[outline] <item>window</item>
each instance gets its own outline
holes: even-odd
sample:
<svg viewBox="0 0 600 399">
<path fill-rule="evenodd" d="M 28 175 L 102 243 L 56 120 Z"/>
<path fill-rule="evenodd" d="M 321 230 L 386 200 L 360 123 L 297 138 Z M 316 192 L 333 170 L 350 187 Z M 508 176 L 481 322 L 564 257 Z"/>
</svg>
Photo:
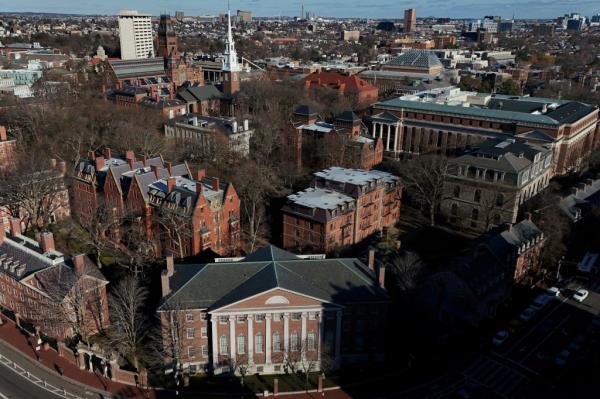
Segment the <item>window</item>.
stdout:
<svg viewBox="0 0 600 399">
<path fill-rule="evenodd" d="M 309 312 L 309 320 L 315 320 L 316 318 L 316 313 L 314 312 Z"/>
<path fill-rule="evenodd" d="M 307 347 L 308 351 L 312 351 L 316 350 L 315 344 L 316 338 L 315 333 L 313 332 L 309 332 L 307 336 Z"/>
<path fill-rule="evenodd" d="M 283 316 L 279 313 L 275 313 L 277 314 L 273 314 L 273 321 L 278 322 L 282 321 L 281 320 L 281 316 Z"/>
<path fill-rule="evenodd" d="M 246 351 L 246 339 L 244 335 L 240 334 L 237 338 L 237 353 L 240 354 L 244 354 Z"/>
<path fill-rule="evenodd" d="M 479 212 L 478 209 L 473 209 L 471 214 L 471 218 L 473 221 L 477 221 L 479 216 Z"/>
<path fill-rule="evenodd" d="M 459 187 L 458 185 L 454 187 L 454 191 L 453 194 L 455 198 L 459 198 L 460 196 L 460 191 L 461 193 L 460 185 Z"/>
<path fill-rule="evenodd" d="M 291 318 L 294 321 L 299 321 L 301 318 L 301 313 L 292 313 Z"/>
<path fill-rule="evenodd" d="M 263 351 L 263 337 L 262 333 L 258 333 L 255 337 L 255 352 L 258 353 L 262 353 Z"/>
<path fill-rule="evenodd" d="M 501 193 L 497 195 L 496 201 L 496 205 L 499 206 L 503 206 L 504 204 L 504 197 Z"/>
<path fill-rule="evenodd" d="M 281 338 L 279 333 L 277 332 L 273 334 L 273 352 L 281 352 Z"/>
<path fill-rule="evenodd" d="M 228 352 L 228 347 L 227 336 L 223 335 L 220 338 L 219 342 L 220 348 L 220 354 L 227 354 Z"/>
<path fill-rule="evenodd" d="M 247 316 L 243 315 L 241 316 L 237 316 L 237 323 L 242 323 L 246 322 L 247 318 Z"/>
<path fill-rule="evenodd" d="M 202 345 L 202 357 L 207 358 L 208 356 L 208 346 L 206 345 Z"/>
<path fill-rule="evenodd" d="M 458 205 L 456 204 L 452 204 L 451 207 L 451 215 L 454 216 L 458 216 Z"/>
<path fill-rule="evenodd" d="M 474 201 L 478 203 L 481 201 L 481 190 L 477 189 L 474 193 Z"/>
<path fill-rule="evenodd" d="M 281 370 L 281 365 L 275 365 L 274 367 L 274 371 L 276 372 L 280 372 Z"/>
<path fill-rule="evenodd" d="M 194 328 L 187 328 L 187 338 L 189 339 L 193 339 L 195 334 L 195 332 Z"/>
<path fill-rule="evenodd" d="M 257 373 L 262 373 L 264 370 L 263 366 L 257 366 L 256 369 Z"/>
<path fill-rule="evenodd" d="M 188 358 L 192 359 L 193 358 L 195 357 L 196 352 L 195 347 L 191 346 L 189 346 L 188 349 Z"/>
<path fill-rule="evenodd" d="M 188 322 L 192 322 L 194 320 L 193 316 L 194 315 L 189 313 L 187 314 L 186 315 L 186 321 Z"/>
<path fill-rule="evenodd" d="M 293 351 L 298 351 L 298 336 L 297 332 L 294 331 L 291 335 L 290 338 L 290 350 Z"/>
<path fill-rule="evenodd" d="M 258 314 L 254 316 L 256 317 L 255 318 L 256 322 L 263 322 L 265 319 L 265 314 Z"/>
<path fill-rule="evenodd" d="M 201 338 L 207 338 L 207 329 L 206 327 L 202 327 L 201 330 Z"/>
<path fill-rule="evenodd" d="M 222 324 L 226 324 L 228 322 L 229 318 L 228 316 L 219 316 L 219 323 Z"/>
</svg>

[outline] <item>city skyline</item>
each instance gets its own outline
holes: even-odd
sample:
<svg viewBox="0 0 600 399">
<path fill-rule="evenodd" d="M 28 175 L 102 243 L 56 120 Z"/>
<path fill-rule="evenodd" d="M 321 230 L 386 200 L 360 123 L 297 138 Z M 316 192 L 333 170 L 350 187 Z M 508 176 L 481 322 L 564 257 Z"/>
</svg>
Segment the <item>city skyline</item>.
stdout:
<svg viewBox="0 0 600 399">
<path fill-rule="evenodd" d="M 600 6 L 596 1 L 582 0 L 567 0 L 559 2 L 549 1 L 501 2 L 497 0 L 453 0 L 449 1 L 427 0 L 416 3 L 410 0 L 378 0 L 374 3 L 365 4 L 356 0 L 349 0 L 341 8 L 339 2 L 333 1 L 301 0 L 290 0 L 283 2 L 272 0 L 239 0 L 231 2 L 231 10 L 243 9 L 252 11 L 255 16 L 298 16 L 302 10 L 318 15 L 354 18 L 383 18 L 402 19 L 404 8 L 416 8 L 418 17 L 480 18 L 486 15 L 499 15 L 508 19 L 514 15 L 518 18 L 551 18 L 567 13 L 576 12 L 586 15 L 591 15 L 600 11 Z M 156 15 L 166 12 L 174 13 L 178 9 L 189 15 L 217 14 L 228 7 L 224 0 L 220 6 L 208 1 L 198 1 L 193 4 L 188 0 L 155 0 L 150 2 L 141 0 L 130 0 L 126 2 L 107 0 L 101 4 L 88 0 L 80 1 L 75 5 L 69 0 L 57 0 L 50 3 L 40 0 L 23 0 L 17 4 L 2 0 L 0 6 L 6 12 L 31 12 L 116 15 L 121 9 L 136 9 Z"/>
</svg>

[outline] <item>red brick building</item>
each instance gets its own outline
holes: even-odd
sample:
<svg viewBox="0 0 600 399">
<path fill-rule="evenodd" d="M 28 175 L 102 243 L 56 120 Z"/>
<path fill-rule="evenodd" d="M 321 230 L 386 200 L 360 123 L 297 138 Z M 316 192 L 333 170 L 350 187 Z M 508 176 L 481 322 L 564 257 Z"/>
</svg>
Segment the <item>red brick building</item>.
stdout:
<svg viewBox="0 0 600 399">
<path fill-rule="evenodd" d="M 360 118 L 353 111 L 347 111 L 337 116 L 333 124 L 322 121 L 310 106 L 302 105 L 297 108 L 292 117 L 293 128 L 288 135 L 288 143 L 292 156 L 296 159 L 296 163 L 299 168 L 306 164 L 313 166 L 317 161 L 319 169 L 337 165 L 352 168 L 371 169 L 382 162 L 384 149 L 382 139 L 367 137 Z M 322 150 L 315 152 L 315 147 Z"/>
<path fill-rule="evenodd" d="M 209 248 L 220 254 L 233 254 L 239 250 L 240 218 L 240 200 L 233 186 L 216 178 L 207 178 L 202 170 L 194 177 L 186 164 L 173 165 L 159 157 L 151 158 L 141 157 L 137 159 L 132 151 L 128 151 L 124 158 L 113 157 L 110 149 L 106 149 L 102 157 L 92 153 L 80 161 L 75 171 L 73 187 L 74 207 L 75 214 L 82 220 L 93 220 L 99 210 L 122 220 L 134 220 L 140 224 L 147 238 L 153 241 L 157 252 L 169 252 L 181 257 L 196 255 Z M 117 230 L 115 239 L 120 238 Z"/>
<path fill-rule="evenodd" d="M 9 140 L 7 134 L 5 126 L 0 126 L 0 172 L 9 168 L 13 163 L 15 159 L 16 155 L 16 140 Z"/>
<path fill-rule="evenodd" d="M 388 173 L 375 170 L 371 171 L 333 167 L 314 174 L 312 187 L 289 196 L 287 203 L 282 209 L 283 217 L 283 248 L 311 248 L 328 252 L 337 248 L 357 243 L 370 235 L 396 223 L 400 216 L 402 187 L 398 177 Z"/>
<path fill-rule="evenodd" d="M 378 101 L 378 88 L 365 81 L 356 75 L 349 76 L 334 72 L 317 72 L 309 75 L 303 79 L 304 86 L 307 90 L 311 89 L 320 88 L 335 90 L 341 96 L 347 97 L 357 109 L 362 109 L 367 107 Z"/>
<path fill-rule="evenodd" d="M 365 266 L 357 259 L 326 259 L 322 256 L 301 257 L 269 245 L 243 258 L 231 258 L 204 265 L 173 265 L 172 259 L 167 261 L 167 267 L 162 276 L 163 301 L 158 311 L 163 324 L 163 342 L 168 354 L 164 363 L 170 368 L 182 368 L 192 373 L 206 371 L 217 373 L 232 371 L 238 373 L 243 366 L 249 374 L 283 374 L 289 365 L 308 361 L 317 371 L 325 360 L 335 368 L 351 363 L 374 364 L 384 360 L 385 328 L 389 298 L 384 288 L 385 268 L 375 270 L 374 265 Z"/>
<path fill-rule="evenodd" d="M 14 218 L 7 218 L 0 214 L 0 305 L 12 313 L 19 324 L 28 323 L 37 328 L 44 334 L 59 338 L 70 337 L 77 333 L 89 336 L 101 331 L 109 323 L 106 287 L 108 283 L 91 260 L 84 255 L 77 255 L 69 259 L 55 249 L 52 233 L 42 233 L 39 243 L 21 234 L 20 221 Z M 75 318 L 86 321 L 78 324 Z M 75 331 L 76 327 L 82 331 Z M 6 228 L 9 223 L 10 229 Z"/>
</svg>

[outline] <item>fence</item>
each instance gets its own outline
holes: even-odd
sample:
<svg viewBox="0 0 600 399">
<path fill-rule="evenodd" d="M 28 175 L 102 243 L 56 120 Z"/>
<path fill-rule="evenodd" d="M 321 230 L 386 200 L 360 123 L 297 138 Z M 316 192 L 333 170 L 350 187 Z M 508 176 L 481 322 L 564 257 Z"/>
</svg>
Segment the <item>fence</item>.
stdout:
<svg viewBox="0 0 600 399">
<path fill-rule="evenodd" d="M 27 371 L 17 364 L 4 356 L 0 354 L 0 362 L 20 375 L 25 378 L 32 383 L 41 388 L 53 394 L 66 399 L 83 399 L 83 397 L 75 395 L 66 391 L 64 388 L 58 388 L 35 376 L 28 371 Z"/>
</svg>

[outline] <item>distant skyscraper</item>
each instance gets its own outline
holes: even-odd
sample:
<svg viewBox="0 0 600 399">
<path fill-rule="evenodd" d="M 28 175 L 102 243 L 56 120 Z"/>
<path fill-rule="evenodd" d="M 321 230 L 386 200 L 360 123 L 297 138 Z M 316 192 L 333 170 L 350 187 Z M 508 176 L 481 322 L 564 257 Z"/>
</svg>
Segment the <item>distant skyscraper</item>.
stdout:
<svg viewBox="0 0 600 399">
<path fill-rule="evenodd" d="M 183 11 L 176 11 L 175 15 L 175 19 L 180 22 L 183 21 L 184 17 L 185 16 Z"/>
<path fill-rule="evenodd" d="M 155 55 L 153 43 L 153 36 L 151 14 L 140 14 L 134 10 L 126 10 L 120 12 L 119 19 L 119 29 L 121 52 L 121 59 L 125 60 L 149 58 L 153 58 Z"/>
<path fill-rule="evenodd" d="M 239 91 L 240 89 L 240 74 L 241 68 L 238 62 L 237 53 L 235 49 L 235 44 L 233 38 L 231 24 L 231 14 L 229 9 L 227 16 L 228 28 L 228 33 L 225 47 L 223 65 L 223 90 L 226 94 L 231 95 Z"/>
<path fill-rule="evenodd" d="M 416 32 L 416 10 L 414 9 L 407 9 L 404 13 L 404 32 Z"/>
<path fill-rule="evenodd" d="M 252 16 L 251 11 L 237 10 L 237 20 L 246 23 L 250 23 L 252 20 Z"/>
</svg>

